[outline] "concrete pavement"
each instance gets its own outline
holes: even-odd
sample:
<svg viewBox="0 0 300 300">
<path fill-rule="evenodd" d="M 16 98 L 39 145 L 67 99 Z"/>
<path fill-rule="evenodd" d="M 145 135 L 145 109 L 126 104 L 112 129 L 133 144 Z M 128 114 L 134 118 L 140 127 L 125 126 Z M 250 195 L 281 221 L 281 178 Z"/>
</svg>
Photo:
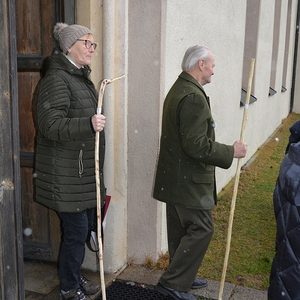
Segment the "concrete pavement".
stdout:
<svg viewBox="0 0 300 300">
<path fill-rule="evenodd" d="M 26 300 L 59 300 L 59 283 L 56 264 L 34 261 L 24 261 L 25 297 Z M 162 270 L 154 270 L 138 265 L 130 265 L 118 273 L 114 274 L 105 274 L 105 279 L 106 287 L 110 286 L 114 280 L 118 280 L 151 286 L 155 286 L 163 272 Z M 247 288 L 237 285 L 229 283 L 225 283 L 222 300 L 267 300 L 267 292 Z M 201 289 L 194 289 L 189 291 L 196 296 L 211 300 L 218 300 L 219 288 L 220 283 L 216 281 L 208 280 L 208 287 Z M 100 282 L 100 276 L 98 272 L 94 272 L 83 270 L 83 275 L 91 280 Z M 90 299 L 95 300 L 101 295 L 101 291 L 95 295 L 90 296 Z"/>
<path fill-rule="evenodd" d="M 151 285 L 155 286 L 157 283 L 163 271 L 159 270 L 151 270 L 142 266 L 133 265 L 127 267 L 124 271 L 119 274 L 116 278 L 124 281 L 130 281 L 143 284 Z M 267 300 L 267 291 L 261 291 L 253 289 L 247 288 L 237 285 L 229 283 L 225 283 L 222 298 L 222 300 Z M 194 290 L 189 291 L 193 294 L 197 296 L 201 296 L 202 298 L 218 300 L 219 291 L 220 283 L 212 280 L 208 280 L 208 285 L 206 288 Z"/>
</svg>

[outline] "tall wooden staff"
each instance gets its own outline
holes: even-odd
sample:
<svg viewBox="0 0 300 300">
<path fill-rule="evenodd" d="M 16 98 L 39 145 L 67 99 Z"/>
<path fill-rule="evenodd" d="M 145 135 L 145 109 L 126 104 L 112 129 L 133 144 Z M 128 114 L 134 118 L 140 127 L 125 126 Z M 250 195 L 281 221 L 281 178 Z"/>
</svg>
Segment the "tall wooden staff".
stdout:
<svg viewBox="0 0 300 300">
<path fill-rule="evenodd" d="M 101 197 L 100 178 L 99 155 L 99 151 L 100 133 L 101 132 L 97 131 L 95 141 L 95 171 L 96 183 L 97 205 L 97 233 L 99 248 L 99 255 L 100 275 L 102 295 L 102 300 L 106 300 L 106 290 L 104 277 L 103 256 L 102 242 L 101 229 Z M 123 78 L 125 75 L 112 79 L 104 79 L 101 83 L 99 92 L 97 110 L 97 114 L 101 114 L 104 92 L 106 85 L 111 83 L 116 80 Z"/>
<path fill-rule="evenodd" d="M 222 297 L 225 280 L 226 272 L 227 268 L 230 249 L 231 238 L 232 232 L 232 228 L 236 199 L 239 181 L 240 176 L 240 172 L 242 160 L 240 157 L 238 161 L 235 179 L 234 186 L 233 194 L 229 219 L 228 232 L 227 239 L 227 243 L 224 262 L 222 275 L 220 284 L 219 295 L 218 300 L 222 300 Z M 241 142 L 244 142 L 244 137 L 245 127 L 247 119 L 249 103 L 250 100 L 251 90 L 253 75 L 255 59 L 252 58 L 250 64 L 250 68 L 248 81 L 247 94 L 245 103 L 244 108 L 244 112 L 241 130 L 240 139 Z"/>
</svg>

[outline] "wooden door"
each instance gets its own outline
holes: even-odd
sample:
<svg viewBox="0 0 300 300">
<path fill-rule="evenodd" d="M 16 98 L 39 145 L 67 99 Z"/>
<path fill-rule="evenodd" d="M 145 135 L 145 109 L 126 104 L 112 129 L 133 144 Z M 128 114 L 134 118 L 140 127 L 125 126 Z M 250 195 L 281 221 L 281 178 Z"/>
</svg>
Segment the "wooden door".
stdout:
<svg viewBox="0 0 300 300">
<path fill-rule="evenodd" d="M 14 1 L 10 0 L 5 0 L 0 2 L 0 51 L 1 55 L 0 64 L 0 136 L 0 237 L 0 299 L 13 300 L 17 299 L 21 300 L 24 299 L 23 258 L 23 252 L 21 230 L 21 212 L 19 164 L 19 138 L 16 133 L 18 132 L 18 115 L 17 74 L 15 28 L 15 10 Z"/>
<path fill-rule="evenodd" d="M 21 175 L 22 222 L 24 236 L 24 257 L 29 258 L 45 260 L 56 261 L 60 242 L 60 234 L 59 221 L 57 215 L 52 211 L 34 202 L 34 186 L 33 182 L 34 174 L 34 157 L 36 132 L 33 114 L 33 102 L 35 89 L 40 78 L 40 69 L 43 58 L 51 54 L 54 44 L 52 33 L 54 24 L 62 19 L 61 14 L 63 6 L 63 0 L 16 0 L 16 21 L 17 43 L 18 85 L 20 151 Z"/>
</svg>

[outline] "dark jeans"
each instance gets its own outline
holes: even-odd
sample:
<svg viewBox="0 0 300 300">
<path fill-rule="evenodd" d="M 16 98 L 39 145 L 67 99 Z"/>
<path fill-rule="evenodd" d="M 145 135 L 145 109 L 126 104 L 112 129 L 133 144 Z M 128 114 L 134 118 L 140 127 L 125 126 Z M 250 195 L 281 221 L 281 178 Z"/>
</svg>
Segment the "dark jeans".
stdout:
<svg viewBox="0 0 300 300">
<path fill-rule="evenodd" d="M 92 225 L 95 209 L 89 209 L 78 213 L 74 213 L 60 212 L 58 214 L 61 220 L 62 238 L 59 262 L 59 274 L 61 286 L 61 290 L 67 291 L 71 289 L 75 289 L 79 287 L 79 279 L 81 266 L 83 262 L 85 254 L 85 242 L 87 238 L 88 232 Z"/>
</svg>

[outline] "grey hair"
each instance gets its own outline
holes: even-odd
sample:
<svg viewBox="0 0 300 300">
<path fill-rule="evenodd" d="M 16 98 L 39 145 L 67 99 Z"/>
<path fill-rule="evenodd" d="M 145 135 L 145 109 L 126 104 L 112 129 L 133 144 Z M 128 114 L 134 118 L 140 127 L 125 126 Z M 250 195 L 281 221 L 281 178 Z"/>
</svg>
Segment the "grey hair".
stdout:
<svg viewBox="0 0 300 300">
<path fill-rule="evenodd" d="M 182 70 L 185 71 L 193 71 L 195 68 L 197 64 L 200 59 L 204 59 L 206 61 L 208 60 L 209 56 L 210 49 L 208 47 L 195 45 L 188 48 L 185 53 L 181 66 Z"/>
</svg>

